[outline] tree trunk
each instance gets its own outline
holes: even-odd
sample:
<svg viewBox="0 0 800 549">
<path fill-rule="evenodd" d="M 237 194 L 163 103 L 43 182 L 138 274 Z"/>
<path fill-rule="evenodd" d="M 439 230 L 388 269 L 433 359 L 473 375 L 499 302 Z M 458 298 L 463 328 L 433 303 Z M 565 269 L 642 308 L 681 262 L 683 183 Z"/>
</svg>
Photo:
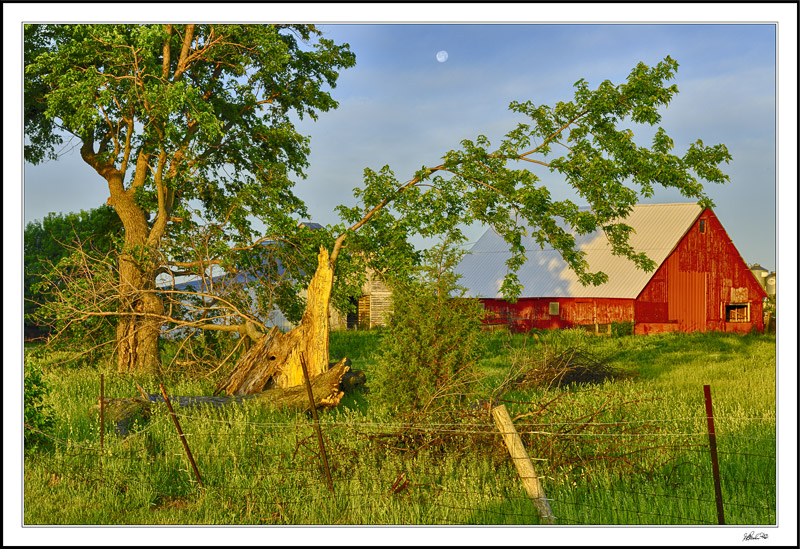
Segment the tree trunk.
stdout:
<svg viewBox="0 0 800 549">
<path fill-rule="evenodd" d="M 283 333 L 275 327 L 253 345 L 242 357 L 227 378 L 218 385 L 214 394 L 239 395 L 255 394 L 274 387 L 284 389 L 300 386 L 305 382 L 300 359 L 303 354 L 311 380 L 329 369 L 329 308 L 333 279 L 333 267 L 326 249 L 321 246 L 318 258 L 318 267 L 309 285 L 306 309 L 299 325 L 287 333 Z"/>
<path fill-rule="evenodd" d="M 117 343 L 117 365 L 119 373 L 148 372 L 157 372 L 161 364 L 160 358 L 159 343 L 161 322 L 149 315 L 163 315 L 163 304 L 158 296 L 149 292 L 155 284 L 140 281 L 139 286 L 143 293 L 132 290 L 128 287 L 128 292 L 120 296 L 119 315 L 116 333 Z"/>
<path fill-rule="evenodd" d="M 125 235 L 124 248 L 119 257 L 119 312 L 116 336 L 118 373 L 155 372 L 161 368 L 159 342 L 161 321 L 158 317 L 163 315 L 164 309 L 162 299 L 154 293 L 157 262 L 157 249 L 147 243 L 149 230 L 144 213 L 135 202 L 133 191 L 122 191 L 120 185 L 109 185 L 113 192 L 110 201 L 123 223 Z"/>
<path fill-rule="evenodd" d="M 148 218 L 136 199 L 137 190 L 143 187 L 151 170 L 148 164 L 150 154 L 142 148 L 136 154 L 136 168 L 131 186 L 126 190 L 124 181 L 131 149 L 130 139 L 126 143 L 123 163 L 117 168 L 113 159 L 109 160 L 94 150 L 93 128 L 84 138 L 80 151 L 82 159 L 107 181 L 110 194 L 107 204 L 114 208 L 124 227 L 124 247 L 119 256 L 118 324 L 116 334 L 118 372 L 125 373 L 146 371 L 151 373 L 160 369 L 160 355 L 158 347 L 163 311 L 162 299 L 154 294 L 156 273 L 159 265 L 158 249 L 165 232 L 168 216 L 164 185 L 161 179 L 166 156 L 163 149 L 159 155 L 159 164 L 154 177 L 158 193 L 158 211 L 152 229 L 148 225 Z M 100 152 L 106 153 L 106 142 L 100 144 Z"/>
</svg>

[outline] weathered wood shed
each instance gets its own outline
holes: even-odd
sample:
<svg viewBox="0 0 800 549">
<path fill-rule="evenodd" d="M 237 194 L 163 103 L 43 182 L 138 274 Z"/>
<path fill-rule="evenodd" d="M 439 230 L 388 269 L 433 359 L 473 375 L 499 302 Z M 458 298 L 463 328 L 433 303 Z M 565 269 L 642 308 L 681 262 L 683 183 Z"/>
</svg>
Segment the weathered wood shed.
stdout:
<svg viewBox="0 0 800 549">
<path fill-rule="evenodd" d="M 767 295 L 739 254 L 714 212 L 695 203 L 637 205 L 624 221 L 634 229 L 629 242 L 637 252 L 645 252 L 658 266 L 650 273 L 636 268 L 629 260 L 611 254 L 610 245 L 602 231 L 576 237 L 576 246 L 585 252 L 591 271 L 604 271 L 610 279 L 601 286 L 583 286 L 556 251 L 548 247 L 541 249 L 533 239 L 526 239 L 527 261 L 517 274 L 524 289 L 519 300 L 512 304 L 502 298 L 498 291 L 506 273 L 505 260 L 511 256 L 505 241 L 490 229 L 478 241 L 456 269 L 470 296 L 480 298 L 487 313 L 486 323 L 507 323 L 514 331 L 582 326 L 593 326 L 604 329 L 613 322 L 633 322 L 637 334 L 704 331 L 748 332 L 752 329 L 763 330 L 763 300 Z"/>
<path fill-rule="evenodd" d="M 357 310 L 358 328 L 365 329 L 384 325 L 388 322 L 392 307 L 391 296 L 391 291 L 382 278 L 380 274 L 368 269 L 367 274 L 367 279 L 364 284 L 362 290 L 362 296 L 359 297 L 357 303 Z"/>
</svg>

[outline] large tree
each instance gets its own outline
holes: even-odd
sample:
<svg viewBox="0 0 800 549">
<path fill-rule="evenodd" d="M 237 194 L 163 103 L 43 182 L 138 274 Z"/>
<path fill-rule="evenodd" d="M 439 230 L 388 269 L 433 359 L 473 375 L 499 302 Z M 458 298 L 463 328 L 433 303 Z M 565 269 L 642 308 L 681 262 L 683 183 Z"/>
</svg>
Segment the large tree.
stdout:
<svg viewBox="0 0 800 549">
<path fill-rule="evenodd" d="M 518 297 L 522 289 L 516 273 L 526 260 L 522 236 L 532 236 L 540 246 L 547 244 L 557 250 L 582 283 L 599 285 L 608 279 L 604 272 L 591 272 L 583 251 L 576 249 L 574 236 L 604 230 L 614 254 L 626 257 L 638 268 L 653 270 L 654 262 L 630 246 L 628 239 L 631 229 L 624 220 L 641 197 L 652 197 L 658 187 L 678 189 L 683 195 L 709 207 L 712 203 L 704 189 L 703 182 L 722 183 L 729 179 L 718 166 L 731 158 L 725 145 L 706 146 L 699 138 L 681 155 L 673 154 L 674 142 L 660 126 L 661 112 L 678 92 L 677 85 L 670 85 L 679 64 L 668 56 L 652 67 L 640 62 L 621 85 L 605 81 L 593 89 L 582 79 L 575 83 L 574 99 L 550 106 L 514 101 L 509 108 L 530 119 L 508 132 L 496 148 L 483 136 L 461 142 L 461 148 L 448 152 L 435 167 L 422 167 L 408 181 L 400 182 L 387 165 L 379 171 L 365 170 L 363 188 L 354 190 L 359 204 L 337 208 L 345 223 L 331 229 L 339 234 L 328 248 L 320 249 L 317 278 L 308 288 L 314 304 L 326 304 L 330 291 L 329 281 L 343 254 L 367 257 L 377 271 L 403 273 L 414 254 L 406 238 L 414 233 L 429 237 L 445 235 L 451 242 L 464 241 L 464 224 L 479 223 L 490 226 L 504 237 L 512 254 L 507 262 L 508 270 L 500 290 L 509 300 Z M 298 364 L 283 338 L 265 338 L 248 352 L 218 389 L 231 395 L 261 390 L 273 380 L 297 377 Z M 310 354 L 309 339 L 325 343 L 327 326 L 319 311 L 310 307 L 291 345 Z M 558 175 L 589 208 L 582 208 L 574 199 L 554 200 L 532 169 L 544 169 Z M 657 126 L 649 146 L 635 143 L 633 127 Z M 285 359 L 285 366 L 269 358 Z"/>
<path fill-rule="evenodd" d="M 302 176 L 307 163 L 308 139 L 296 132 L 289 114 L 311 117 L 338 106 L 326 88 L 335 86 L 339 70 L 356 62 L 347 45 L 335 45 L 311 25 L 163 25 L 26 25 L 24 33 L 26 161 L 36 163 L 55 156 L 65 137 L 79 140 L 81 158 L 95 170 L 109 188 L 108 204 L 114 208 L 124 227 L 124 244 L 119 257 L 116 348 L 119 371 L 152 370 L 159 364 L 158 342 L 160 327 L 167 318 L 155 279 L 161 273 L 206 275 L 211 264 L 229 267 L 241 259 L 229 250 L 252 251 L 258 236 L 251 227 L 254 219 L 262 220 L 277 235 L 295 232 L 297 217 L 305 214 L 303 203 L 292 193 L 291 175 Z M 200 259 L 187 240 L 201 232 L 210 236 Z"/>
</svg>

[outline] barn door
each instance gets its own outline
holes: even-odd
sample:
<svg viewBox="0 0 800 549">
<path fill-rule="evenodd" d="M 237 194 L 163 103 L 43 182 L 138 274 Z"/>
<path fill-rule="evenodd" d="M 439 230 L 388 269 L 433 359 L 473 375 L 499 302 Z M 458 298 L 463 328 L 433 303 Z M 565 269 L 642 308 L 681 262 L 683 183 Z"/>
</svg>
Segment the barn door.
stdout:
<svg viewBox="0 0 800 549">
<path fill-rule="evenodd" d="M 685 332 L 706 331 L 707 297 L 707 285 L 706 272 L 688 272 L 675 269 L 670 275 L 668 285 L 669 300 L 668 305 L 668 314 L 670 321 L 677 321 L 679 325 L 679 330 Z"/>
</svg>

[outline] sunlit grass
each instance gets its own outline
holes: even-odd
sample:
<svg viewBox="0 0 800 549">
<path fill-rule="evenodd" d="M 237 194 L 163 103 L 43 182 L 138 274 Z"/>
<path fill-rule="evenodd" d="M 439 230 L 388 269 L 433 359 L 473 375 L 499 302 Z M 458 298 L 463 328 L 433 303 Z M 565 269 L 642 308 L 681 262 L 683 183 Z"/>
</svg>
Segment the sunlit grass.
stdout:
<svg viewBox="0 0 800 549">
<path fill-rule="evenodd" d="M 99 416 L 87 412 L 98 400 L 102 372 L 107 398 L 136 396 L 135 380 L 153 394 L 159 390 L 156 376 L 131 377 L 116 374 L 111 364 L 77 368 L 44 364 L 46 380 L 53 389 L 48 399 L 57 412 L 53 448 L 25 459 L 25 524 L 539 524 L 539 520 L 506 453 L 500 452 L 444 452 L 434 449 L 413 455 L 379 449 L 372 435 L 395 428 L 388 411 L 368 394 L 347 395 L 339 407 L 321 416 L 336 496 L 328 489 L 310 416 L 266 410 L 252 403 L 216 411 L 179 410 L 180 421 L 202 476 L 203 486 L 198 485 L 165 407 L 161 406 L 149 422 L 124 439 L 105 431 L 103 455 L 99 451 Z M 524 412 L 528 403 L 565 393 L 563 406 L 589 410 L 613 393 L 623 400 L 639 402 L 624 420 L 658 426 L 660 435 L 647 443 L 686 447 L 672 450 L 669 461 L 646 475 L 622 474 L 598 464 L 581 471 L 548 470 L 547 462 L 535 461 L 559 524 L 716 524 L 716 518 L 702 385 L 711 385 L 728 524 L 775 524 L 775 336 L 708 334 L 669 334 L 651 337 L 592 338 L 596 350 L 608 353 L 614 366 L 638 375 L 608 382 L 593 390 L 587 387 L 510 392 L 508 407 L 512 414 Z M 523 335 L 487 334 L 487 353 L 480 365 L 488 392 L 500 382 L 510 366 L 509 348 L 542 344 Z M 346 355 L 369 376 L 380 344 L 381 332 L 331 333 L 331 361 Z M 210 394 L 214 379 L 170 377 L 165 384 L 171 395 Z"/>
</svg>

